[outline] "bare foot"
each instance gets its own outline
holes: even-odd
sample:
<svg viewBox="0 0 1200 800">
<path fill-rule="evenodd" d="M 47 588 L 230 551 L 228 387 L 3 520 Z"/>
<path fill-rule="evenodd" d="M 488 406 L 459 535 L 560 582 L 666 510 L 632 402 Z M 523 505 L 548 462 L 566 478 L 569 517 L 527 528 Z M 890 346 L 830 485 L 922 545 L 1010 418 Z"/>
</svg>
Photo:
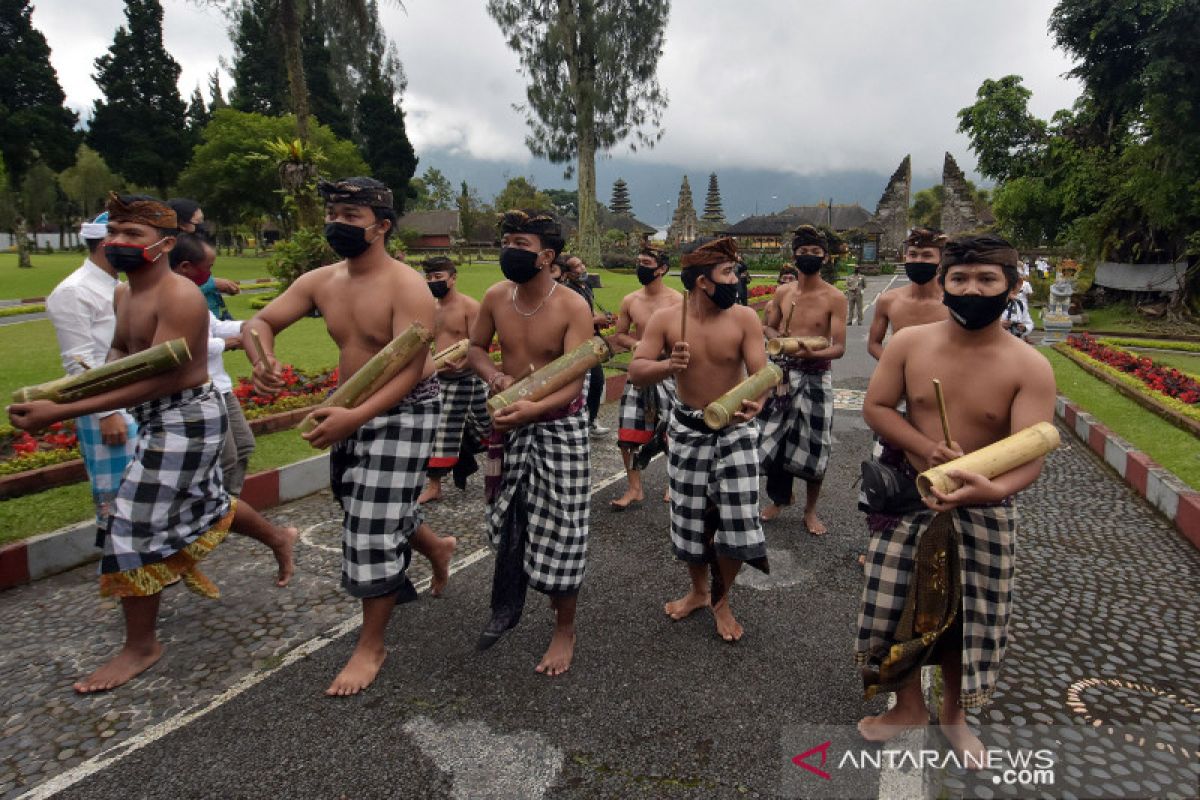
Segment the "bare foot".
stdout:
<svg viewBox="0 0 1200 800">
<path fill-rule="evenodd" d="M 457 539 L 453 536 L 439 536 L 437 540 L 437 548 L 433 554 L 429 556 L 431 565 L 432 573 L 430 588 L 430 596 L 435 597 L 441 596 L 449 580 L 449 568 L 452 558 L 457 546 Z"/>
<path fill-rule="evenodd" d="M 762 521 L 770 521 L 776 519 L 782 512 L 784 506 L 772 503 L 762 510 L 760 517 Z"/>
<path fill-rule="evenodd" d="M 961 760 L 964 768 L 969 771 L 978 771 L 986 767 L 984 745 L 965 723 L 957 724 L 944 724 L 939 727 Z"/>
<path fill-rule="evenodd" d="M 272 550 L 277 561 L 278 569 L 276 586 L 281 588 L 287 586 L 295 571 L 294 558 L 294 546 L 298 538 L 299 532 L 296 527 L 286 527 L 282 529 L 284 541 Z"/>
<path fill-rule="evenodd" d="M 804 516 L 804 523 L 810 534 L 814 536 L 821 536 L 827 533 L 827 528 L 821 520 L 817 516 L 815 510 L 811 511 L 807 511 Z"/>
<path fill-rule="evenodd" d="M 734 617 L 727 601 L 724 600 L 711 608 L 716 624 L 717 633 L 727 642 L 732 643 L 739 641 L 742 637 L 744 632 L 743 628 Z"/>
<path fill-rule="evenodd" d="M 440 484 L 428 483 L 417 500 L 418 504 L 423 504 L 435 502 L 441 499 L 441 489 Z"/>
<path fill-rule="evenodd" d="M 677 622 L 685 618 L 697 610 L 710 606 L 710 596 L 707 592 L 702 594 L 694 592 L 690 592 L 682 598 L 664 604 L 664 612 Z"/>
<path fill-rule="evenodd" d="M 669 488 L 664 491 L 663 500 L 664 503 L 670 503 L 670 493 Z"/>
<path fill-rule="evenodd" d="M 632 505 L 639 503 L 644 500 L 644 495 L 641 489 L 635 489 L 631 485 L 622 496 L 616 500 L 611 501 L 610 506 L 615 511 L 624 511 Z"/>
<path fill-rule="evenodd" d="M 923 707 L 910 711 L 901 709 L 899 705 L 879 715 L 866 717 L 859 721 L 857 728 L 862 737 L 868 741 L 875 742 L 885 742 L 909 730 L 925 727 L 928 723 L 928 713 Z"/>
<path fill-rule="evenodd" d="M 156 640 L 150 648 L 133 648 L 126 646 L 121 649 L 116 656 L 88 676 L 73 684 L 75 691 L 81 694 L 86 694 L 107 691 L 122 685 L 154 665 L 162 657 L 163 647 Z"/>
<path fill-rule="evenodd" d="M 369 686 L 374 680 L 386 658 L 386 651 L 382 648 L 376 649 L 366 649 L 357 645 L 348 662 L 326 690 L 326 696 L 349 696 L 357 694 Z"/>
<path fill-rule="evenodd" d="M 576 637 L 573 628 L 563 629 L 556 626 L 554 634 L 546 652 L 534 671 L 551 676 L 555 676 L 565 673 L 571 665 Z"/>
</svg>

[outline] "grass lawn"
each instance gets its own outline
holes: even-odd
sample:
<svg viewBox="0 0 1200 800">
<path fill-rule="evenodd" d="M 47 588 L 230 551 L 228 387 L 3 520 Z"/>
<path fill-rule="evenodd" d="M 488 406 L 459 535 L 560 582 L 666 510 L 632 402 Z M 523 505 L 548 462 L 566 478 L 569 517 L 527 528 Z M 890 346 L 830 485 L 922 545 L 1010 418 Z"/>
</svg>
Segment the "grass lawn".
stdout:
<svg viewBox="0 0 1200 800">
<path fill-rule="evenodd" d="M 1093 377 L 1068 359 L 1048 348 L 1040 348 L 1041 352 L 1050 360 L 1055 373 L 1058 391 L 1164 467 L 1169 470 L 1194 489 L 1200 489 L 1200 451 L 1195 438 L 1119 394 L 1104 382 Z"/>
<path fill-rule="evenodd" d="M 51 254 L 35 254 L 32 259 L 33 267 L 29 269 L 18 269 L 16 253 L 11 252 L 0 252 L 0 299 L 16 299 L 28 297 L 43 297 L 49 294 L 58 283 L 82 264 L 84 257 L 83 252 L 58 252 Z M 241 282 L 251 282 L 258 278 L 269 277 L 266 257 L 244 256 L 220 256 L 213 271 L 217 276 Z"/>
<path fill-rule="evenodd" d="M 1101 308 L 1086 309 L 1087 323 L 1082 330 L 1126 333 L 1138 336 L 1167 336 L 1200 335 L 1200 326 L 1194 323 L 1152 319 L 1139 314 L 1133 306 L 1127 303 L 1117 303 Z M 1032 313 L 1037 327 L 1042 328 L 1042 308 L 1033 308 Z"/>
<path fill-rule="evenodd" d="M 1124 348 L 1140 356 L 1147 357 L 1158 363 L 1168 367 L 1172 367 L 1200 381 L 1200 354 L 1191 354 L 1179 352 L 1167 352 L 1160 349 L 1144 349 L 1128 347 Z"/>
</svg>

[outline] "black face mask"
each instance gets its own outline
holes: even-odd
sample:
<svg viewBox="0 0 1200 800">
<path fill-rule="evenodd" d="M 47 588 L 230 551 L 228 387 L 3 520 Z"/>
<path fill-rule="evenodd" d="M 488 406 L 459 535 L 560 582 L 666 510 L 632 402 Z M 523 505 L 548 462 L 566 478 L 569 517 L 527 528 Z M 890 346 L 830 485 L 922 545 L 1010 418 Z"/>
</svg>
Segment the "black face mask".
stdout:
<svg viewBox="0 0 1200 800">
<path fill-rule="evenodd" d="M 427 283 L 428 287 L 435 298 L 440 299 L 447 295 L 449 290 L 448 282 L 445 280 L 441 280 L 437 281 L 431 281 Z"/>
<path fill-rule="evenodd" d="M 369 249 L 372 243 L 366 240 L 366 228 L 341 222 L 330 222 L 325 225 L 324 232 L 326 240 L 335 253 L 344 258 L 353 258 L 361 255 Z"/>
<path fill-rule="evenodd" d="M 738 288 L 737 284 L 727 284 L 719 283 L 714 285 L 714 291 L 708 295 L 718 309 L 725 310 L 731 307 L 736 303 L 738 296 Z"/>
<path fill-rule="evenodd" d="M 1009 299 L 1007 291 L 993 296 L 965 295 L 953 295 L 944 290 L 943 304 L 949 307 L 951 318 L 968 330 L 979 330 L 998 320 L 1007 308 Z"/>
<path fill-rule="evenodd" d="M 805 275 L 812 275 L 819 272 L 824 262 L 824 258 L 820 256 L 808 255 L 799 255 L 794 258 L 795 266 Z"/>
<path fill-rule="evenodd" d="M 646 286 L 653 282 L 657 277 L 657 268 L 653 267 L 639 266 L 637 268 L 637 277 L 642 286 Z"/>
<path fill-rule="evenodd" d="M 506 247 L 501 249 L 500 256 L 500 264 L 502 272 L 507 279 L 519 284 L 523 284 L 534 278 L 541 271 L 537 265 L 538 253 L 513 247 Z"/>
<path fill-rule="evenodd" d="M 910 281 L 916 284 L 921 285 L 926 284 L 935 277 L 938 267 L 938 263 L 922 262 L 905 262 L 905 272 Z"/>
<path fill-rule="evenodd" d="M 154 263 L 158 257 L 150 258 L 146 251 L 160 243 L 156 241 L 155 245 L 148 246 L 120 244 L 104 244 L 104 255 L 110 266 L 121 272 L 131 272 Z"/>
</svg>

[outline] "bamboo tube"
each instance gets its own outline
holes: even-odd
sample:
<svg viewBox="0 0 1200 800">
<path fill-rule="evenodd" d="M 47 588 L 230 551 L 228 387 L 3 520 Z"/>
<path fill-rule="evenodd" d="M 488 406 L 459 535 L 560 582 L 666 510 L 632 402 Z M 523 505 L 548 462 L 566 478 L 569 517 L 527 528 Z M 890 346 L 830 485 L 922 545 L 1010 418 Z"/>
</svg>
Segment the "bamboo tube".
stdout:
<svg viewBox="0 0 1200 800">
<path fill-rule="evenodd" d="M 785 336 L 790 333 L 790 325 L 796 306 L 796 301 L 794 298 L 790 305 L 788 313 L 781 332 Z"/>
<path fill-rule="evenodd" d="M 462 339 L 454 344 L 433 355 L 434 365 L 436 369 L 443 369 L 450 362 L 461 360 L 467 354 L 469 347 L 469 339 Z"/>
<path fill-rule="evenodd" d="M 686 341 L 687 321 L 689 294 L 684 294 L 681 306 L 681 324 L 680 341 Z"/>
<path fill-rule="evenodd" d="M 433 335 L 420 323 L 415 322 L 373 356 L 357 371 L 337 388 L 317 409 L 332 407 L 354 408 L 362 403 L 390 381 L 416 357 L 426 355 Z M 301 433 L 308 433 L 319 424 L 309 413 L 296 428 Z"/>
<path fill-rule="evenodd" d="M 767 353 L 772 356 L 783 355 L 789 355 L 797 353 L 802 345 L 813 351 L 821 350 L 830 346 L 829 340 L 824 337 L 816 336 L 814 337 L 782 337 L 770 340 L 766 345 Z"/>
<path fill-rule="evenodd" d="M 745 379 L 706 407 L 703 415 L 706 425 L 713 430 L 719 430 L 729 425 L 735 413 L 740 410 L 743 400 L 753 400 L 779 384 L 783 378 L 783 371 L 776 364 L 768 364 L 767 366 Z"/>
<path fill-rule="evenodd" d="M 256 328 L 252 328 L 250 332 L 256 351 L 254 359 L 256 364 L 262 366 L 264 370 L 268 369 L 266 357 L 265 348 L 262 342 L 261 337 Z"/>
<path fill-rule="evenodd" d="M 948 476 L 948 471 L 957 470 L 979 473 L 990 479 L 1004 474 L 1047 454 L 1059 446 L 1060 438 L 1055 426 L 1047 422 L 1040 422 L 1019 432 L 978 450 L 922 472 L 917 478 L 917 486 L 922 497 L 929 496 L 931 487 L 935 487 L 945 495 L 961 487 L 961 482 Z"/>
<path fill-rule="evenodd" d="M 948 416 L 943 392 L 940 380 L 936 378 L 932 380 L 934 386 L 944 438 L 945 445 L 949 448 L 953 447 L 952 439 L 949 427 Z"/>
<path fill-rule="evenodd" d="M 602 337 L 594 336 L 571 351 L 559 357 L 539 370 L 534 370 L 531 364 L 531 374 L 488 400 L 487 405 L 493 413 L 520 400 L 537 401 L 543 399 L 586 373 L 593 367 L 603 363 L 612 357 L 612 350 Z"/>
<path fill-rule="evenodd" d="M 67 403 L 93 396 L 166 372 L 190 361 L 192 357 L 184 337 L 160 343 L 144 350 L 91 369 L 79 374 L 16 390 L 13 394 L 13 401 L 19 403 L 42 399 L 47 399 L 57 403 Z"/>
</svg>

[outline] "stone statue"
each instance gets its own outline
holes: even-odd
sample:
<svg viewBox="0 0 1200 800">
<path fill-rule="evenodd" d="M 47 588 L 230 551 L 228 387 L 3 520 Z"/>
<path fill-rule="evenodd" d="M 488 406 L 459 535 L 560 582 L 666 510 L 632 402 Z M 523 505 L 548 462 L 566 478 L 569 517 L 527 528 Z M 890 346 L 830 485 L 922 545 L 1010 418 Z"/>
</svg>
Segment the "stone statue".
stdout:
<svg viewBox="0 0 1200 800">
<path fill-rule="evenodd" d="M 1056 273 L 1056 281 L 1051 285 L 1049 300 L 1043 312 L 1043 328 L 1046 333 L 1043 343 L 1050 344 L 1064 340 L 1071 330 L 1073 323 L 1070 312 L 1071 300 L 1075 292 L 1074 278 L 1078 271 L 1078 264 L 1069 260 L 1064 260 L 1060 264 Z"/>
</svg>

